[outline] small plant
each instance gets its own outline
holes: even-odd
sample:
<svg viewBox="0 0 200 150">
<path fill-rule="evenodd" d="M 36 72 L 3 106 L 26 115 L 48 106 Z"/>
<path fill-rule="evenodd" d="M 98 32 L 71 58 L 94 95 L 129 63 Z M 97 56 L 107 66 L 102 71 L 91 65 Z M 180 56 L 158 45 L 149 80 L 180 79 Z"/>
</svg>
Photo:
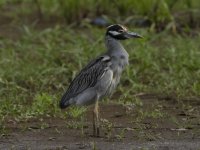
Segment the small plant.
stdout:
<svg viewBox="0 0 200 150">
<path fill-rule="evenodd" d="M 116 135 L 116 137 L 118 140 L 122 140 L 125 136 L 125 132 L 128 130 L 125 128 L 121 130 L 120 133 L 121 134 Z"/>
<path fill-rule="evenodd" d="M 41 125 L 41 127 L 39 128 L 44 129 L 51 127 L 50 126 L 48 123 L 44 122 L 42 122 Z"/>
<path fill-rule="evenodd" d="M 82 122 L 78 121 L 67 121 L 66 126 L 68 127 L 66 128 L 73 129 L 82 129 L 83 125 Z"/>
<path fill-rule="evenodd" d="M 3 136 L 5 136 L 7 133 L 6 127 L 1 121 L 0 124 L 0 137 Z"/>
<path fill-rule="evenodd" d="M 70 106 L 69 111 L 68 113 L 70 117 L 77 119 L 79 119 L 84 116 L 85 113 L 87 109 L 86 107 L 79 107 L 73 106 L 75 107 L 71 107 Z"/>
<path fill-rule="evenodd" d="M 103 129 L 104 127 L 105 130 L 105 134 L 108 139 L 110 139 L 112 135 L 113 125 L 112 123 L 105 119 L 101 119 L 102 125 L 101 123 Z"/>
<path fill-rule="evenodd" d="M 68 128 L 77 129 L 81 129 L 81 135 L 84 136 L 84 117 L 87 110 L 87 108 L 86 107 L 82 107 L 72 106 L 71 108 L 70 106 L 68 113 L 67 111 L 67 115 L 68 115 L 72 118 L 76 120 L 68 122 L 67 121 L 67 126 Z"/>
<path fill-rule="evenodd" d="M 138 112 L 140 117 L 144 119 L 145 118 L 152 118 L 157 119 L 155 118 L 160 118 L 164 117 L 164 114 L 160 109 L 156 108 L 152 110 L 147 110 L 139 109 Z"/>
<path fill-rule="evenodd" d="M 43 94 L 37 94 L 34 99 L 32 106 L 30 110 L 30 114 L 38 116 L 36 115 L 44 115 L 48 116 L 48 114 L 50 114 L 54 108 L 55 110 L 57 106 L 56 104 L 58 104 L 54 102 L 56 101 L 53 101 L 53 99 L 50 95 L 46 93 L 41 93 Z"/>
</svg>

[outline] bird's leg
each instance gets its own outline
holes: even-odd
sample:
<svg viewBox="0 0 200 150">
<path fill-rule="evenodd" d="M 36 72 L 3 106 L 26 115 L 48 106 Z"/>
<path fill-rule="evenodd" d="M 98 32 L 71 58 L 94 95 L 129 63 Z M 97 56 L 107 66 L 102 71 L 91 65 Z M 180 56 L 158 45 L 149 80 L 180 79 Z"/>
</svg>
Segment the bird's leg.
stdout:
<svg viewBox="0 0 200 150">
<path fill-rule="evenodd" d="M 96 117 L 95 113 L 95 109 L 94 107 L 93 116 L 93 136 L 96 136 L 96 118 L 94 117 Z"/>
<path fill-rule="evenodd" d="M 95 106 L 93 114 L 93 132 L 94 136 L 97 136 L 98 138 L 99 134 L 99 111 L 98 100 L 96 100 Z"/>
<path fill-rule="evenodd" d="M 98 138 L 99 136 L 99 125 L 100 127 L 99 120 L 99 106 L 98 101 L 97 99 L 96 106 L 96 110 L 97 114 L 96 112 L 97 124 L 97 132 L 96 130 L 97 134 L 96 132 Z"/>
</svg>

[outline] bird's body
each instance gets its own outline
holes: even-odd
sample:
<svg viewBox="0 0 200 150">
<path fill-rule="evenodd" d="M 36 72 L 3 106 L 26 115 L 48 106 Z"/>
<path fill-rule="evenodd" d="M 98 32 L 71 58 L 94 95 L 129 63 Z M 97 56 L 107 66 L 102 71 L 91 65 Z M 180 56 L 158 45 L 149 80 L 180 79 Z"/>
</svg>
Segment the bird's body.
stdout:
<svg viewBox="0 0 200 150">
<path fill-rule="evenodd" d="M 94 103 L 96 99 L 100 100 L 101 99 L 105 96 L 110 96 L 113 92 L 120 80 L 121 74 L 126 65 L 128 65 L 128 54 L 121 44 L 116 40 L 110 37 L 107 37 L 106 41 L 106 45 L 109 51 L 105 53 L 98 57 L 92 61 L 84 68 L 83 68 L 73 81 L 71 85 L 66 93 L 63 97 L 65 99 L 70 99 L 67 101 L 63 101 L 65 102 L 64 106 L 67 106 L 72 104 L 81 105 L 79 106 L 88 105 Z M 112 51 L 114 47 L 115 51 Z"/>
<path fill-rule="evenodd" d="M 94 113 L 95 113 L 97 122 L 98 122 L 98 101 L 107 96 L 111 95 L 114 91 L 118 84 L 120 80 L 121 75 L 124 69 L 128 64 L 128 58 L 129 56 L 127 52 L 121 44 L 119 40 L 130 38 L 131 36 L 136 37 L 141 37 L 134 33 L 128 33 L 126 29 L 122 26 L 118 25 L 113 25 L 108 27 L 105 40 L 105 43 L 107 50 L 106 52 L 90 62 L 87 66 L 83 68 L 80 72 L 74 79 L 66 92 L 63 96 L 60 103 L 60 107 L 63 108 L 67 107 L 71 105 L 79 105 L 77 106 L 89 105 L 96 102 Z M 98 135 L 99 130 L 96 134 Z"/>
</svg>

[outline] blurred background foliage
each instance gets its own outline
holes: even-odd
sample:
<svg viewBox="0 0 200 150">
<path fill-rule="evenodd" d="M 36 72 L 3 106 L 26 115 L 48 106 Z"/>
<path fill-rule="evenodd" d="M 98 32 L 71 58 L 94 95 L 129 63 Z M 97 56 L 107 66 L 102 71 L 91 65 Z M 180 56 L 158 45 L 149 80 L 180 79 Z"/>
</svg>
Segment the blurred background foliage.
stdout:
<svg viewBox="0 0 200 150">
<path fill-rule="evenodd" d="M 0 0 L 0 4 L 1 10 L 8 10 L 13 13 L 7 15 L 14 15 L 17 19 L 20 15 L 21 20 L 23 15 L 30 15 L 29 19 L 48 20 L 56 21 L 57 20 L 63 20 L 69 23 L 78 24 L 85 21 L 93 22 L 95 17 L 103 17 L 104 21 L 99 20 L 100 24 L 106 25 L 115 22 L 120 22 L 124 24 L 128 24 L 133 25 L 146 27 L 147 26 L 154 28 L 159 31 L 166 28 L 171 29 L 175 32 L 178 30 L 185 28 L 192 27 L 192 28 L 200 26 L 200 0 L 139 0 L 141 1 L 135 0 Z"/>
</svg>

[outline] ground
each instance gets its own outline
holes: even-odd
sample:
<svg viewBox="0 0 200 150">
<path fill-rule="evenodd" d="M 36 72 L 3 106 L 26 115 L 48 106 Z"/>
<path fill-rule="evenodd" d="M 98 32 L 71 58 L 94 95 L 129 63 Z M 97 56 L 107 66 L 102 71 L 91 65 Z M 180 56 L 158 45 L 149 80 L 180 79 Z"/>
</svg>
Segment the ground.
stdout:
<svg viewBox="0 0 200 150">
<path fill-rule="evenodd" d="M 91 122 L 92 118 L 92 105 L 88 110 L 82 124 L 78 124 L 80 120 L 74 119 L 70 119 L 66 120 L 57 118 L 47 118 L 43 120 L 38 119 L 34 119 L 24 122 L 20 122 L 16 124 L 16 122 L 8 122 L 9 129 L 9 133 L 1 137 L 0 142 L 0 149 L 42 149 L 84 149 L 98 149 L 96 150 L 114 149 L 124 150 L 131 149 L 154 149 L 165 150 L 170 149 L 189 150 L 187 149 L 198 150 L 200 147 L 200 124 L 199 115 L 191 113 L 191 110 L 183 109 L 182 106 L 172 99 L 170 99 L 163 97 L 157 97 L 153 95 L 149 95 L 144 97 L 141 97 L 143 105 L 141 107 L 148 113 L 152 113 L 155 109 L 155 114 L 144 114 L 142 116 L 137 116 L 139 113 L 139 109 L 134 106 L 115 104 L 101 104 L 101 132 L 100 137 L 92 137 L 92 126 Z M 199 109 L 200 107 L 199 103 L 194 103 L 190 105 L 194 105 L 193 109 Z M 164 114 L 157 113 L 161 102 L 162 104 L 162 111 Z M 173 120 L 168 116 L 173 116 L 174 120 Z"/>
</svg>

